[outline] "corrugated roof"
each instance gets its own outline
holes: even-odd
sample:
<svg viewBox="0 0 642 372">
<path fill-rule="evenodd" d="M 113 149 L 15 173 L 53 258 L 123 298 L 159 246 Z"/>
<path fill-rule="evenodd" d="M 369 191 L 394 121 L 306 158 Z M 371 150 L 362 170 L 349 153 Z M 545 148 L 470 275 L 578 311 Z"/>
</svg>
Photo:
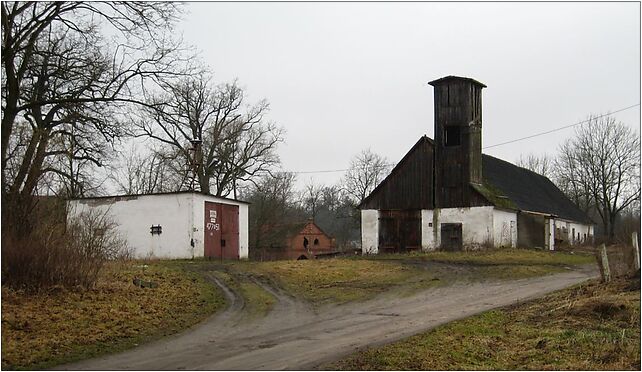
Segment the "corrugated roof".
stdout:
<svg viewBox="0 0 642 372">
<path fill-rule="evenodd" d="M 519 210 L 530 211 L 552 214 L 564 219 L 588 223 L 593 223 L 587 215 L 582 211 L 551 181 L 546 177 L 498 158 L 482 154 L 482 173 L 484 181 L 500 191 L 516 205 Z"/>
</svg>

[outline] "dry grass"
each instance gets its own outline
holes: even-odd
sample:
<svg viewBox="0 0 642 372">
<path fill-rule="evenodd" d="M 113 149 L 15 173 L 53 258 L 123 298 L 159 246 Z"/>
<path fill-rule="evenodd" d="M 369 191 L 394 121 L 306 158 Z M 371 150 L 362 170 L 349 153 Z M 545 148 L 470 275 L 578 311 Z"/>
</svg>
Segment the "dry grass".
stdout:
<svg viewBox="0 0 642 372">
<path fill-rule="evenodd" d="M 453 322 L 429 332 L 415 336 L 400 342 L 359 352 L 341 361 L 323 366 L 328 369 L 349 370 L 640 370 L 640 300 L 639 281 L 636 290 L 631 291 L 628 282 L 620 280 L 605 286 L 595 281 L 550 295 L 540 300 L 488 312 L 460 321 Z"/>
<path fill-rule="evenodd" d="M 540 276 L 562 271 L 568 266 L 591 263 L 595 261 L 594 256 L 520 249 L 503 249 L 474 252 L 438 252 L 363 256 L 317 260 L 254 262 L 241 262 L 231 264 L 234 272 L 243 272 L 272 281 L 293 295 L 318 305 L 329 303 L 341 303 L 366 300 L 388 291 L 404 295 L 412 294 L 418 290 L 438 285 L 446 285 L 455 281 L 472 281 L 514 279 Z"/>
<path fill-rule="evenodd" d="M 576 253 L 527 249 L 492 249 L 490 250 L 485 250 L 465 252 L 447 252 L 441 251 L 422 253 L 414 253 L 407 256 L 420 260 L 439 262 L 463 264 L 476 265 L 555 265 L 560 266 L 579 265 L 595 263 L 595 258 L 593 254 L 589 253 Z M 403 255 L 379 255 L 378 259 L 403 259 Z"/>
<path fill-rule="evenodd" d="M 199 275 L 183 271 L 178 264 L 170 262 L 150 263 L 146 269 L 139 263 L 121 264 L 110 263 L 103 271 L 94 289 L 84 292 L 74 292 L 60 288 L 36 294 L 28 294 L 2 287 L 2 369 L 44 368 L 57 364 L 124 349 L 145 341 L 176 332 L 197 323 L 225 305 L 224 298 L 217 288 L 205 282 Z M 133 285 L 132 280 L 135 276 L 158 283 L 158 288 L 140 288 Z"/>
</svg>

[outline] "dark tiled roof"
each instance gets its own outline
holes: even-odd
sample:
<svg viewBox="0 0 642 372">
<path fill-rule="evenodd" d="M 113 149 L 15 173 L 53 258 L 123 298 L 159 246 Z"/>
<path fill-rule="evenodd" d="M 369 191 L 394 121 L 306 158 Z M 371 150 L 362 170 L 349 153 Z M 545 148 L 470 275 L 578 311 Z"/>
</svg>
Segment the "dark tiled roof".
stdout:
<svg viewBox="0 0 642 372">
<path fill-rule="evenodd" d="M 482 173 L 484 181 L 500 191 L 507 197 L 521 210 L 552 214 L 564 219 L 580 222 L 593 223 L 574 203 L 565 196 L 563 192 L 554 185 L 548 178 L 500 159 L 484 154 L 482 154 Z"/>
</svg>

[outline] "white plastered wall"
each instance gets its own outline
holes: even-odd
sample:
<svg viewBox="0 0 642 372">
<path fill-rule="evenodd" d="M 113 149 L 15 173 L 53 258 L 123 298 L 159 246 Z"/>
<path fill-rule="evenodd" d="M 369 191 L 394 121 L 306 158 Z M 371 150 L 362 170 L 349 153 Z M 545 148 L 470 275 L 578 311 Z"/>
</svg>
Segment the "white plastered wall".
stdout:
<svg viewBox="0 0 642 372">
<path fill-rule="evenodd" d="M 588 239 L 588 243 L 593 241 L 593 226 L 566 220 L 561 220 L 559 219 L 555 221 L 557 227 L 564 226 L 566 229 L 566 234 L 567 242 L 572 245 L 580 244 L 585 243 Z M 579 233 L 579 239 L 577 238 Z"/>
<path fill-rule="evenodd" d="M 93 210 L 99 212 L 106 212 L 117 225 L 116 232 L 125 239 L 137 258 L 190 258 L 194 256 L 190 244 L 190 220 L 191 210 L 190 206 L 192 195 L 185 193 L 179 194 L 149 195 L 72 200 L 68 201 L 68 216 L 77 215 L 85 211 Z M 160 225 L 163 233 L 152 235 L 150 229 L 152 225 Z"/>
<path fill-rule="evenodd" d="M 374 254 L 378 253 L 378 244 L 379 214 L 378 210 L 361 210 L 361 222 L 362 244 L 362 254 Z"/>
<path fill-rule="evenodd" d="M 442 223 L 462 223 L 462 242 L 465 247 L 473 247 L 482 245 L 487 243 L 494 244 L 493 211 L 495 207 L 489 206 L 483 207 L 457 208 L 447 208 L 435 210 L 422 210 L 422 248 L 425 250 L 433 250 L 439 247 L 441 240 L 441 229 L 440 227 Z"/>
<path fill-rule="evenodd" d="M 493 214 L 494 245 L 496 247 L 506 247 L 515 248 L 517 243 L 517 216 L 516 212 L 494 209 Z"/>
<path fill-rule="evenodd" d="M 137 258 L 191 258 L 204 256 L 203 234 L 204 218 L 204 202 L 208 201 L 239 206 L 239 256 L 242 260 L 248 258 L 249 245 L 248 204 L 214 197 L 196 193 L 166 194 L 129 196 L 106 198 L 82 199 L 68 201 L 68 213 L 70 217 L 91 209 L 101 212 L 107 212 L 117 225 L 116 232 L 127 240 L 129 246 Z M 159 235 L 149 233 L 152 225 L 161 225 L 163 232 Z M 190 245 L 193 238 L 194 246 Z"/>
</svg>

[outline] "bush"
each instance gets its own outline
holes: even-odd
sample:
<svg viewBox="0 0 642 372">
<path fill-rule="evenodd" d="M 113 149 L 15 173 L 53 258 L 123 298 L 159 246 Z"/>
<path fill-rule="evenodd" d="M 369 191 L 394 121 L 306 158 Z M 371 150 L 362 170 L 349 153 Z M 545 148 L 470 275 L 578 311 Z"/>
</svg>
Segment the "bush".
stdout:
<svg viewBox="0 0 642 372">
<path fill-rule="evenodd" d="M 54 219 L 45 217 L 39 220 L 36 228 L 26 234 L 21 235 L 6 231 L 2 234 L 2 284 L 31 291 L 57 286 L 87 289 L 93 287 L 100 271 L 107 260 L 126 258 L 129 252 L 126 243 L 113 231 L 116 226 L 109 218 L 107 214 L 93 211 L 71 218 L 65 223 L 58 222 Z"/>
</svg>

